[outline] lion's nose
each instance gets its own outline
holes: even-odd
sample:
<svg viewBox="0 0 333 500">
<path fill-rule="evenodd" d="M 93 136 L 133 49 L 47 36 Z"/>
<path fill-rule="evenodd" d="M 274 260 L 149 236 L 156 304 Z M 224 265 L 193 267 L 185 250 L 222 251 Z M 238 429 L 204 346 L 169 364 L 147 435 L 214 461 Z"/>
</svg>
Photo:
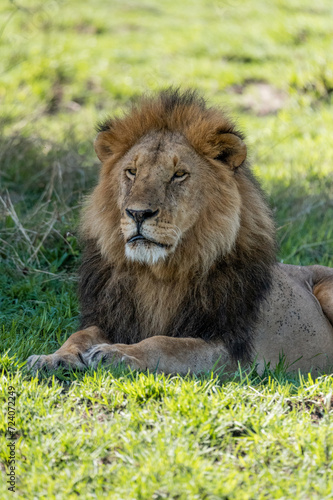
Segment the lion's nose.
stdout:
<svg viewBox="0 0 333 500">
<path fill-rule="evenodd" d="M 158 214 L 159 210 L 154 211 L 150 209 L 146 210 L 139 210 L 127 209 L 125 210 L 128 216 L 134 220 L 137 224 L 141 225 L 146 219 L 154 217 Z"/>
</svg>

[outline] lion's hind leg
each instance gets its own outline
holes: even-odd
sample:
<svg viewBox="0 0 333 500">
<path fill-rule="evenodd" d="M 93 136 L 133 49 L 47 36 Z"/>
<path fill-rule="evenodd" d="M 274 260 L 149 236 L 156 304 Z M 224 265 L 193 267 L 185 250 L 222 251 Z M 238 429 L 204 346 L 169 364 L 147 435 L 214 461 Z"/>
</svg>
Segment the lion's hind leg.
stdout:
<svg viewBox="0 0 333 500">
<path fill-rule="evenodd" d="M 333 326 L 333 275 L 323 279 L 314 285 L 313 289 L 313 293 L 318 300 L 321 306 L 324 313 Z"/>
</svg>

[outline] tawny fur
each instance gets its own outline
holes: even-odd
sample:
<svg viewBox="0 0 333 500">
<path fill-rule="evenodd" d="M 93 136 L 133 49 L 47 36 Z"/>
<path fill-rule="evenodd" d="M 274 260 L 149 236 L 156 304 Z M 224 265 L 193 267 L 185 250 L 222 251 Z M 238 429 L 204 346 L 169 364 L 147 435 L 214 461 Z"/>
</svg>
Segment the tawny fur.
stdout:
<svg viewBox="0 0 333 500">
<path fill-rule="evenodd" d="M 221 110 L 207 107 L 204 100 L 191 90 L 183 93 L 170 89 L 153 98 L 145 97 L 122 117 L 108 120 L 99 127 L 95 147 L 102 164 L 99 182 L 84 208 L 81 231 L 85 249 L 80 273 L 81 331 L 76 333 L 53 355 L 29 358 L 29 366 L 54 368 L 59 363 L 76 367 L 95 366 L 101 360 L 107 362 L 125 361 L 131 368 L 160 370 L 167 373 L 208 370 L 221 365 L 235 367 L 238 361 L 249 362 L 257 357 L 260 364 L 265 360 L 276 364 L 282 351 L 288 351 L 291 363 L 300 355 L 301 360 L 293 367 L 307 370 L 314 366 L 321 368 L 333 361 L 333 301 L 332 270 L 318 266 L 303 268 L 277 265 L 275 255 L 275 231 L 270 212 L 262 193 L 247 164 L 244 137 Z M 141 221 L 138 214 L 145 214 Z"/>
</svg>

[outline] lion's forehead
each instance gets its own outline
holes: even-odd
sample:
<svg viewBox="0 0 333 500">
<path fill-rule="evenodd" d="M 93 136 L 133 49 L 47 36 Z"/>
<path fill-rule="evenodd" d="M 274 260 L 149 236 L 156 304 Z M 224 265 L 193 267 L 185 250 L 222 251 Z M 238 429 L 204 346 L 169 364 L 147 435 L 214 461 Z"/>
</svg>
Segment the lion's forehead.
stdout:
<svg viewBox="0 0 333 500">
<path fill-rule="evenodd" d="M 155 174 L 159 176 L 165 173 L 171 175 L 174 170 L 173 156 L 171 152 L 143 151 L 138 153 L 135 159 L 135 166 L 138 170 L 138 175 L 143 174 L 147 175 L 151 174 Z"/>
<path fill-rule="evenodd" d="M 180 163 L 186 162 L 191 163 L 191 158 L 193 158 L 194 151 L 185 138 L 181 133 L 163 132 L 160 131 L 147 134 L 138 143 L 134 145 L 126 155 L 124 159 L 125 163 L 135 163 L 137 168 L 148 166 L 157 170 L 174 170 L 176 161 Z"/>
<path fill-rule="evenodd" d="M 162 149 L 166 147 L 188 145 L 188 143 L 185 137 L 182 133 L 178 132 L 174 132 L 166 130 L 161 130 L 159 131 L 151 131 L 145 135 L 138 141 L 134 147 L 141 145 L 147 148 L 156 148 Z"/>
</svg>

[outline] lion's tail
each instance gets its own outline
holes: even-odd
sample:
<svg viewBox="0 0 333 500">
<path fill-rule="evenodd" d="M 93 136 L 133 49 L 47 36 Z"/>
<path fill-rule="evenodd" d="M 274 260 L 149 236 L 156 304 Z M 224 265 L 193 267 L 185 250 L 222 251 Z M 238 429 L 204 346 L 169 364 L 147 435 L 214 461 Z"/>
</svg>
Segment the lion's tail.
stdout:
<svg viewBox="0 0 333 500">
<path fill-rule="evenodd" d="M 311 267 L 313 274 L 313 293 L 318 300 L 321 306 L 324 313 L 333 326 L 333 269 L 322 266 L 316 265 Z"/>
</svg>

